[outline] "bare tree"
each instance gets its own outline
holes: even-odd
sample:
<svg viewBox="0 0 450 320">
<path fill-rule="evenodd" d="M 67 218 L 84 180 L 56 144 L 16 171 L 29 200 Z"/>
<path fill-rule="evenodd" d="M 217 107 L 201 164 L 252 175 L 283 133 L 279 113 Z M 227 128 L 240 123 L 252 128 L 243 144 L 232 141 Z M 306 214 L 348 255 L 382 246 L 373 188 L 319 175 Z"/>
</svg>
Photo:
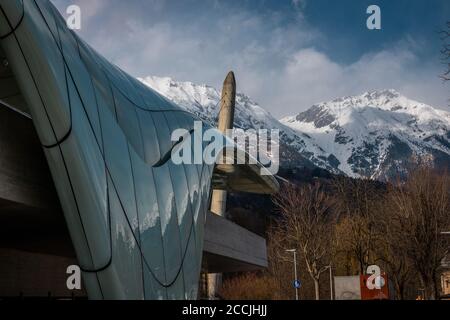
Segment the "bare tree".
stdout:
<svg viewBox="0 0 450 320">
<path fill-rule="evenodd" d="M 290 184 L 285 184 L 282 189 L 281 192 L 274 197 L 274 202 L 278 207 L 282 216 L 275 228 L 277 228 L 279 233 L 283 233 L 286 246 L 291 246 L 297 249 L 303 257 L 306 264 L 307 270 L 314 283 L 315 295 L 316 300 L 319 300 L 320 296 L 319 280 L 322 273 L 326 271 L 332 259 L 333 254 L 334 220 L 333 208 L 334 206 L 334 200 L 322 191 L 319 184 L 298 187 Z"/>
<path fill-rule="evenodd" d="M 441 236 L 441 232 L 450 229 L 450 180 L 448 174 L 437 173 L 428 167 L 420 165 L 410 175 L 405 183 L 398 183 L 389 190 L 388 201 L 391 205 L 390 216 L 390 223 L 388 232 L 394 236 L 396 255 L 400 252 L 406 256 L 419 275 L 425 294 L 425 299 L 436 299 L 438 292 L 437 277 L 441 262 L 448 251 L 449 244 L 446 238 Z"/>
<path fill-rule="evenodd" d="M 381 196 L 379 192 L 370 181 L 361 179 L 350 179 L 343 177 L 339 177 L 335 179 L 333 184 L 335 193 L 338 199 L 338 204 L 340 215 L 339 222 L 337 226 L 337 245 L 340 253 L 344 253 L 357 261 L 359 272 L 363 275 L 370 263 L 374 263 L 377 257 L 375 252 L 378 244 L 379 234 L 377 227 L 377 220 L 382 213 L 379 207 Z"/>
<path fill-rule="evenodd" d="M 379 222 L 378 226 L 381 232 L 384 236 L 378 243 L 377 250 L 377 254 L 382 262 L 395 288 L 395 292 L 397 300 L 404 300 L 406 296 L 407 287 L 415 274 L 414 270 L 407 255 L 400 244 L 402 243 L 401 239 L 405 235 L 396 233 L 396 231 L 392 229 L 391 217 L 388 208 L 390 204 L 386 203 L 388 207 L 384 207 L 385 218 Z"/>
</svg>

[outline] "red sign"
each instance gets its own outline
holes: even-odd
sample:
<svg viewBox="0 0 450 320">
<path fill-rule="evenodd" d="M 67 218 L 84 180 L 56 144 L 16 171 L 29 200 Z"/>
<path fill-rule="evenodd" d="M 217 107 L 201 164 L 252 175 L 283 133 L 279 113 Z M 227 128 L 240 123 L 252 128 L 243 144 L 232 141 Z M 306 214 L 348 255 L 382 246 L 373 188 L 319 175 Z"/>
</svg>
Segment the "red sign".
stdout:
<svg viewBox="0 0 450 320">
<path fill-rule="evenodd" d="M 362 300 L 389 300 L 389 293 L 388 278 L 386 274 L 381 274 L 378 279 L 375 275 L 360 275 L 360 279 L 361 297 Z"/>
</svg>

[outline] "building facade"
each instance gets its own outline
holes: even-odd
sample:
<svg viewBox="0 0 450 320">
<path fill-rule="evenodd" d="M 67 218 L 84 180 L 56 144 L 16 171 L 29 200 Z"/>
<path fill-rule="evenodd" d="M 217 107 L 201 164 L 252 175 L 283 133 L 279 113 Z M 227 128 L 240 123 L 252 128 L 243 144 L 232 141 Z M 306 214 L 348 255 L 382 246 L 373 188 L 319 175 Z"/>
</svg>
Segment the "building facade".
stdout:
<svg viewBox="0 0 450 320">
<path fill-rule="evenodd" d="M 199 278 L 202 263 L 206 218 L 209 211 L 210 197 L 215 175 L 231 177 L 226 187 L 232 190 L 271 193 L 279 187 L 273 176 L 259 176 L 260 164 L 244 165 L 237 170 L 221 170 L 214 164 L 175 164 L 171 158 L 171 152 L 180 142 L 171 140 L 171 133 L 180 127 L 192 133 L 197 118 L 155 92 L 107 61 L 67 28 L 65 21 L 48 0 L 0 0 L 0 53 L 3 63 L 0 70 L 0 102 L 17 114 L 31 118 L 52 177 L 78 263 L 83 273 L 83 278 L 88 297 L 94 299 L 197 299 Z M 227 148 L 235 151 L 235 145 L 227 144 Z M 202 123 L 203 130 L 211 127 Z"/>
</svg>

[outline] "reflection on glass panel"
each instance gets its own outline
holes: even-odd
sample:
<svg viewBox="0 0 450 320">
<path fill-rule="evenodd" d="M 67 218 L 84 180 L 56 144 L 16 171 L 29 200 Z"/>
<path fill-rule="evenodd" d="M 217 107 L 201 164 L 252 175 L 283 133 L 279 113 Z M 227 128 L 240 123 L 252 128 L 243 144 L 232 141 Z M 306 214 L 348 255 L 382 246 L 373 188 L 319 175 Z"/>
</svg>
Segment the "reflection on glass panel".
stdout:
<svg viewBox="0 0 450 320">
<path fill-rule="evenodd" d="M 128 141 L 139 155 L 144 159 L 143 141 L 141 136 L 140 125 L 138 121 L 135 108 L 121 93 L 114 89 L 114 95 L 115 103 L 117 114 L 118 122 L 126 136 Z"/>
<path fill-rule="evenodd" d="M 104 150 L 106 164 L 119 195 L 126 212 L 133 227 L 133 231 L 138 234 L 137 212 L 136 207 L 132 173 L 129 152 L 129 148 L 126 137 L 109 110 L 105 109 L 100 110 L 100 116 L 102 119 L 102 130 L 105 152 Z"/>
<path fill-rule="evenodd" d="M 187 181 L 184 165 L 180 164 L 176 165 L 172 161 L 168 161 L 172 181 L 174 182 L 173 187 L 175 195 L 178 217 L 178 223 L 180 228 L 181 244 L 183 251 L 186 246 L 186 242 L 189 236 L 193 222 L 193 218 L 189 194 L 189 187 Z M 175 114 L 179 112 L 164 112 L 165 116 L 172 132 L 181 127 Z"/>
<path fill-rule="evenodd" d="M 202 267 L 201 266 L 203 247 L 203 242 L 204 228 L 206 216 L 207 213 L 210 209 L 210 196 L 211 196 L 208 178 L 209 166 L 204 165 L 201 168 L 200 191 L 200 208 L 198 212 L 198 215 L 194 217 L 196 228 L 196 240 L 198 253 L 197 262 L 198 268 Z"/>
<path fill-rule="evenodd" d="M 134 181 L 134 185 L 136 192 L 136 198 L 140 235 L 140 242 L 143 254 L 152 272 L 162 284 L 166 282 L 165 275 L 162 236 L 161 229 L 161 225 L 159 209 L 156 195 L 155 184 L 151 167 L 146 164 L 131 148 L 130 153 L 132 162 Z"/>
<path fill-rule="evenodd" d="M 194 218 L 194 223 L 199 212 L 200 208 L 200 178 L 202 167 L 201 165 L 197 165 L 193 163 L 189 164 L 184 164 L 185 173 L 186 173 L 187 182 L 189 186 L 189 192 L 192 211 Z M 191 155 L 190 159 L 193 160 L 194 158 L 194 136 L 193 134 L 190 136 L 191 140 Z"/>
<path fill-rule="evenodd" d="M 121 93 L 125 97 L 136 107 L 146 109 L 145 103 L 138 89 L 130 81 L 131 77 L 125 73 L 118 67 L 108 62 L 107 60 L 100 56 L 98 56 L 96 60 L 99 64 L 103 70 L 110 81 L 113 88 Z"/>
<path fill-rule="evenodd" d="M 54 14 L 53 9 L 53 7 L 51 6 L 42 5 L 42 1 L 40 0 L 35 2 L 47 25 L 54 38 L 58 40 L 56 42 L 59 47 L 60 47 L 58 32 L 56 21 L 60 22 L 59 21 L 54 19 L 57 19 L 62 16 L 59 14 Z"/>
<path fill-rule="evenodd" d="M 125 216 L 114 188 L 109 188 L 110 192 L 110 199 L 112 242 L 113 253 L 111 266 L 103 271 L 97 273 L 106 294 L 105 299 L 144 299 L 143 293 L 142 264 L 141 256 L 138 245 Z M 110 281 L 111 278 L 117 281 Z M 110 185 L 113 183 L 109 180 Z"/>
<path fill-rule="evenodd" d="M 178 129 L 182 128 L 179 123 L 177 117 L 174 115 L 179 112 L 163 112 L 164 115 L 166 119 L 170 131 L 173 132 L 177 129 Z"/>
<path fill-rule="evenodd" d="M 93 87 L 93 89 L 98 108 L 108 108 L 114 115 L 115 113 L 114 102 L 112 94 L 112 89 L 109 80 L 96 61 L 96 54 L 85 42 L 80 39 L 78 39 L 79 46 L 80 50 L 80 54 L 82 61 L 88 70 L 89 71 Z M 102 120 L 100 118 L 100 123 Z"/>
<path fill-rule="evenodd" d="M 148 108 L 145 97 L 145 93 L 147 92 L 149 88 L 136 78 L 132 77 L 125 73 L 126 76 L 133 89 L 133 94 L 137 96 L 138 96 L 139 102 L 138 104 L 141 109 L 146 110 L 156 110 L 154 109 Z"/>
<path fill-rule="evenodd" d="M 153 275 L 146 264 L 143 265 L 144 288 L 145 299 L 150 300 L 161 300 L 166 299 L 168 298 L 167 293 L 167 289 L 159 284 L 155 279 Z"/>
<path fill-rule="evenodd" d="M 183 270 L 181 268 L 181 270 L 176 279 L 176 280 L 171 286 L 167 288 L 167 293 L 168 299 L 173 300 L 183 300 L 185 299 L 184 294 L 185 291 L 184 278 Z"/>
<path fill-rule="evenodd" d="M 142 98 L 143 98 L 146 109 L 156 111 L 162 110 L 163 108 L 164 102 L 162 96 L 158 93 L 149 87 L 144 84 L 142 84 L 139 89 Z"/>
<path fill-rule="evenodd" d="M 144 158 L 147 164 L 153 165 L 161 159 L 161 156 L 159 148 L 159 144 L 155 124 L 152 117 L 152 113 L 150 112 L 139 109 L 137 109 L 138 119 L 140 124 L 141 134 L 143 140 L 144 154 Z"/>
<path fill-rule="evenodd" d="M 191 154 L 189 158 L 189 163 L 185 163 L 185 165 L 191 165 L 191 163 L 194 167 L 198 167 L 194 165 L 195 161 L 194 153 L 195 151 L 195 146 L 198 142 L 202 143 L 202 137 L 200 132 L 198 136 L 193 131 L 194 124 L 194 120 L 191 115 L 185 112 L 165 112 L 166 118 L 171 119 L 169 123 L 171 126 L 171 130 L 178 128 L 182 128 L 189 131 L 191 151 Z M 196 168 L 199 177 L 201 171 L 200 171 Z M 200 161 L 202 161 L 202 156 L 200 153 Z M 201 154 L 201 149 L 200 152 Z"/>
<path fill-rule="evenodd" d="M 54 180 L 56 189 L 59 191 L 58 195 L 63 209 L 66 222 L 70 229 L 71 238 L 78 257 L 78 263 L 82 269 L 94 269 L 92 262 L 92 258 L 90 254 L 90 250 L 85 236 L 83 230 L 83 226 L 79 218 L 75 200 L 73 193 L 71 191 L 71 187 L 64 164 L 60 150 L 56 148 L 44 149 L 53 176 L 60 177 Z"/>
<path fill-rule="evenodd" d="M 189 238 L 191 228 L 193 224 L 193 218 L 189 194 L 189 190 L 183 165 L 176 165 L 169 161 L 168 163 L 170 171 L 172 181 L 174 181 L 173 186 L 175 196 L 178 221 L 180 232 L 181 246 L 183 251 Z"/>
<path fill-rule="evenodd" d="M 118 88 L 121 89 L 123 94 L 127 96 L 133 103 L 135 106 L 144 109 L 146 109 L 145 103 L 138 89 L 135 84 L 138 81 L 133 77 L 132 77 L 126 73 L 121 69 L 117 67 L 116 68 L 118 76 L 119 74 L 122 78 L 122 83 L 121 81 L 122 86 Z M 113 70 L 115 69 L 110 69 Z"/>
<path fill-rule="evenodd" d="M 72 106 L 72 120 L 73 132 L 69 137 L 61 146 L 64 155 L 65 161 L 70 166 L 68 171 L 77 202 L 80 216 L 82 220 L 93 258 L 95 267 L 100 268 L 107 264 L 110 258 L 109 219 L 107 212 L 106 178 L 104 161 L 99 147 L 87 119 L 77 95 L 73 94 L 75 90 L 69 81 L 69 88 Z"/>
<path fill-rule="evenodd" d="M 184 165 L 185 170 L 188 184 L 189 188 L 190 199 L 193 217 L 195 222 L 199 213 L 200 207 L 200 182 L 198 173 L 196 165 L 190 164 L 192 165 Z"/>
<path fill-rule="evenodd" d="M 61 39 L 61 53 L 64 57 L 64 61 L 69 71 L 66 74 L 68 81 L 74 80 L 77 89 L 75 94 L 79 94 L 85 110 L 88 115 L 91 125 L 95 133 L 97 140 L 101 141 L 100 131 L 100 127 L 95 94 L 91 79 L 90 72 L 80 56 L 80 51 L 76 37 L 62 25 L 58 24 L 58 35 Z"/>
<path fill-rule="evenodd" d="M 162 100 L 161 105 L 160 105 L 162 110 L 171 111 L 179 111 L 183 110 L 173 102 L 167 98 L 163 96 L 161 96 Z"/>
<path fill-rule="evenodd" d="M 188 130 L 192 130 L 194 127 L 194 121 L 200 121 L 192 115 L 186 112 L 177 112 L 175 113 L 174 113 L 177 118 L 180 125 L 182 127 Z"/>
<path fill-rule="evenodd" d="M 171 132 L 168 125 L 165 117 L 162 112 L 153 112 L 152 115 L 154 122 L 158 138 L 160 154 L 162 159 L 170 155 L 172 145 L 171 138 Z"/>
<path fill-rule="evenodd" d="M 189 241 L 185 258 L 183 265 L 183 270 L 185 286 L 185 298 L 190 300 L 197 299 L 197 290 L 199 281 L 200 271 L 198 267 L 198 252 L 195 243 L 195 239 L 191 239 L 193 240 Z"/>
<path fill-rule="evenodd" d="M 28 28 L 17 28 L 14 33 L 15 37 L 20 44 L 21 54 L 23 54 L 27 66 L 32 74 L 49 118 L 58 140 L 66 135 L 70 128 L 70 111 L 65 80 L 64 63 L 59 49 L 50 31 L 47 27 L 34 3 L 26 1 L 27 13 L 23 23 L 28 25 Z M 42 32 L 31 33 L 29 24 L 35 25 Z M 50 144 L 55 142 L 49 140 Z M 42 68 L 43 65 L 47 67 Z"/>
<path fill-rule="evenodd" d="M 180 233 L 178 223 L 176 208 L 176 203 L 168 166 L 164 164 L 164 166 L 153 168 L 153 175 L 156 187 L 157 185 L 156 192 L 161 222 L 161 226 L 163 239 L 164 257 L 166 272 L 166 282 L 169 283 L 174 280 L 181 266 L 181 258 L 182 250 L 180 240 Z"/>
</svg>

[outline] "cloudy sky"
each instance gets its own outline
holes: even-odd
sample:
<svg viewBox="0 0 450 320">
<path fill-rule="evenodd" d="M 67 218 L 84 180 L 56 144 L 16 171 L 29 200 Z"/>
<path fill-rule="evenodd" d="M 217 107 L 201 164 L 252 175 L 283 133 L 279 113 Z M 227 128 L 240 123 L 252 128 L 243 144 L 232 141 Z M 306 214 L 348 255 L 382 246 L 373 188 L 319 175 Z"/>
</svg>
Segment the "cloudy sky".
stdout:
<svg viewBox="0 0 450 320">
<path fill-rule="evenodd" d="M 393 88 L 411 98 L 449 110 L 450 84 L 443 84 L 438 76 L 444 69 L 439 52 L 442 44 L 438 32 L 450 18 L 450 0 L 341 0 L 337 1 L 317 0 L 115 0 L 51 0 L 63 14 L 69 4 L 78 4 L 82 11 L 82 28 L 78 33 L 98 51 L 133 76 L 142 77 L 150 75 L 169 76 L 177 80 L 208 84 L 219 88 L 228 70 L 234 70 L 238 81 L 238 90 L 247 94 L 277 117 L 295 114 L 318 102 L 375 89 Z M 380 5 L 382 30 L 367 30 L 366 25 L 366 8 L 372 4 Z"/>
</svg>

